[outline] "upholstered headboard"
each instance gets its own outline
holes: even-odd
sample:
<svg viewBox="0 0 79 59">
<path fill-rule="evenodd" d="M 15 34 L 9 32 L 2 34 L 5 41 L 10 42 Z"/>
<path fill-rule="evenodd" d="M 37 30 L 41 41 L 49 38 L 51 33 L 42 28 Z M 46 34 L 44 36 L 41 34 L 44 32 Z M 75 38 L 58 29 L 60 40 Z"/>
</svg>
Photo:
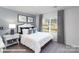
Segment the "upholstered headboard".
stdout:
<svg viewBox="0 0 79 59">
<path fill-rule="evenodd" d="M 34 26 L 30 24 L 20 24 L 22 25 L 18 25 L 17 28 L 17 32 L 21 34 L 22 34 L 22 29 L 25 29 L 34 28 Z"/>
</svg>

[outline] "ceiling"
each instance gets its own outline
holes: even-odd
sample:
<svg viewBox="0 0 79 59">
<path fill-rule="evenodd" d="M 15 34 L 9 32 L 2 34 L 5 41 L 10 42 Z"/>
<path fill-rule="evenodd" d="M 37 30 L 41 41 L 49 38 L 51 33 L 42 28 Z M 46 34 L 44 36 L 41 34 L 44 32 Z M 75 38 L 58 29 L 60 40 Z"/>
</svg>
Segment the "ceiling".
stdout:
<svg viewBox="0 0 79 59">
<path fill-rule="evenodd" d="M 5 8 L 16 11 L 19 11 L 31 14 L 43 14 L 55 11 L 61 9 L 65 9 L 70 7 L 66 6 L 65 7 L 63 6 L 2 6 L 2 8 Z"/>
</svg>

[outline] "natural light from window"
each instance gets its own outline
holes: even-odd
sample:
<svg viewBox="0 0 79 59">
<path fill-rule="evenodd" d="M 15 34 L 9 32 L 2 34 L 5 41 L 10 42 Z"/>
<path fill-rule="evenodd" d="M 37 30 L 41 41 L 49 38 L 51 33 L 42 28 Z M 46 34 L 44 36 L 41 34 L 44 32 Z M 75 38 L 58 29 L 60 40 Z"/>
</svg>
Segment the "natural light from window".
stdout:
<svg viewBox="0 0 79 59">
<path fill-rule="evenodd" d="M 45 32 L 57 32 L 57 19 L 45 19 L 41 22 L 43 22 L 42 25 L 42 31 Z"/>
</svg>

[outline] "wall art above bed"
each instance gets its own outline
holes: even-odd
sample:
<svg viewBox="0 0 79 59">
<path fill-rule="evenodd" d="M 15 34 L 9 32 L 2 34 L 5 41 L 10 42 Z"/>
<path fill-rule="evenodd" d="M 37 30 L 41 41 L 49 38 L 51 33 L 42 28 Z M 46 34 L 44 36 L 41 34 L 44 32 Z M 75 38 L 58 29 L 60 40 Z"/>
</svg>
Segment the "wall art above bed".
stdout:
<svg viewBox="0 0 79 59">
<path fill-rule="evenodd" d="M 18 15 L 18 22 L 27 22 L 27 17 L 23 15 Z"/>
<path fill-rule="evenodd" d="M 34 22 L 34 18 L 32 17 L 28 17 L 28 23 L 33 22 Z"/>
</svg>

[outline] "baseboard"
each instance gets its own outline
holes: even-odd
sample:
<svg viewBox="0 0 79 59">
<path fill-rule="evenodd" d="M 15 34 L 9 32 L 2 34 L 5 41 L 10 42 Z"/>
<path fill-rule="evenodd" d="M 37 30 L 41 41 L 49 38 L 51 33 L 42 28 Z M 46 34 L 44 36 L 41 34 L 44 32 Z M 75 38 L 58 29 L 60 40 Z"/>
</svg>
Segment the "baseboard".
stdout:
<svg viewBox="0 0 79 59">
<path fill-rule="evenodd" d="M 73 47 L 75 47 L 79 48 L 79 45 L 71 44 L 66 43 L 66 45 Z"/>
</svg>

